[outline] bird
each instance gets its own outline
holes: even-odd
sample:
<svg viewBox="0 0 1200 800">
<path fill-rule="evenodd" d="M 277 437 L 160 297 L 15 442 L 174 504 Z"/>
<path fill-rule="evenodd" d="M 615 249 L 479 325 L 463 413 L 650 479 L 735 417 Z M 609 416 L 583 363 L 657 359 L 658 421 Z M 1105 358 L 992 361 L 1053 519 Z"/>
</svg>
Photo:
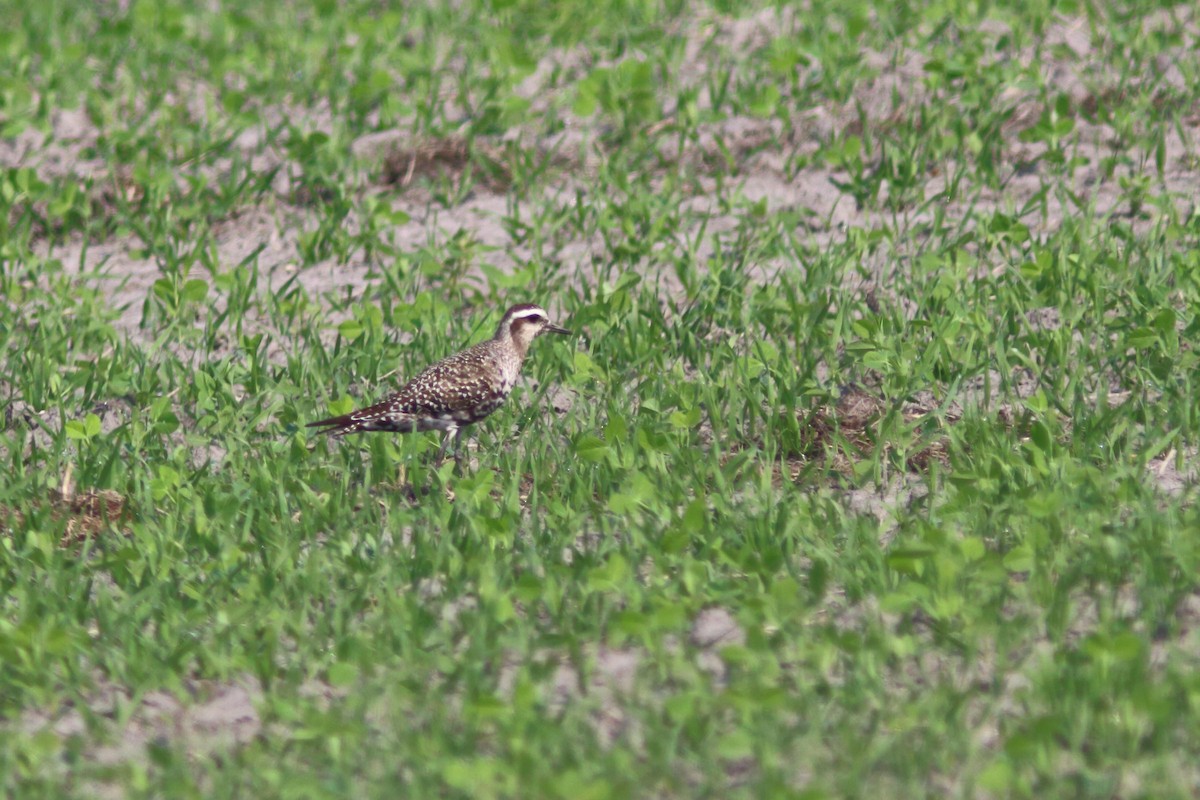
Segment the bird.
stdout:
<svg viewBox="0 0 1200 800">
<path fill-rule="evenodd" d="M 308 423 L 306 427 L 322 428 L 321 432 L 338 438 L 353 433 L 380 431 L 403 433 L 437 430 L 445 433 L 437 460 L 441 464 L 449 444 L 453 439 L 456 462 L 463 428 L 486 418 L 504 403 L 520 373 L 530 345 L 542 333 L 573 335 L 571 331 L 551 323 L 547 312 L 541 306 L 526 303 L 512 306 L 504 314 L 492 338 L 433 363 L 397 391 L 376 404 L 342 415 Z"/>
</svg>

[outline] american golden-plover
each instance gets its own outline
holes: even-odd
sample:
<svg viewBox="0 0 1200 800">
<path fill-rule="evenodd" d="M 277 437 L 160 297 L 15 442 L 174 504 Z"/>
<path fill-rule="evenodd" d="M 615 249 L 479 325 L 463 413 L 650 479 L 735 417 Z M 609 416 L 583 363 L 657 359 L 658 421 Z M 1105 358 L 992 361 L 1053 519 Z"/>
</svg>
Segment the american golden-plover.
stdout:
<svg viewBox="0 0 1200 800">
<path fill-rule="evenodd" d="M 572 332 L 551 323 L 545 309 L 533 304 L 520 304 L 509 309 L 500 322 L 494 337 L 432 364 L 395 393 L 376 404 L 344 415 L 309 423 L 307 427 L 323 427 L 322 432 L 338 437 L 357 432 L 385 431 L 402 433 L 437 430 L 445 433 L 438 460 L 443 458 L 450 441 L 454 439 L 456 456 L 463 428 L 487 417 L 503 404 L 519 375 L 530 344 L 539 335 L 547 332 L 568 335 Z"/>
</svg>

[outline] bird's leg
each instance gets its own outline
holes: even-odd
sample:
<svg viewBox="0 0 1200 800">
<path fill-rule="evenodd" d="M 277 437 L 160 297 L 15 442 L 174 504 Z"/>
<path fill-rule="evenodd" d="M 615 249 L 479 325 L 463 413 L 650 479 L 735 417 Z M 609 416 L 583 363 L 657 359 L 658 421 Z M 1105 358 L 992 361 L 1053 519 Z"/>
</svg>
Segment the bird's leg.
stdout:
<svg viewBox="0 0 1200 800">
<path fill-rule="evenodd" d="M 444 460 L 446 452 L 451 440 L 455 435 L 455 430 L 452 428 L 445 431 L 442 442 L 435 464 L 435 468 L 440 468 Z"/>
</svg>

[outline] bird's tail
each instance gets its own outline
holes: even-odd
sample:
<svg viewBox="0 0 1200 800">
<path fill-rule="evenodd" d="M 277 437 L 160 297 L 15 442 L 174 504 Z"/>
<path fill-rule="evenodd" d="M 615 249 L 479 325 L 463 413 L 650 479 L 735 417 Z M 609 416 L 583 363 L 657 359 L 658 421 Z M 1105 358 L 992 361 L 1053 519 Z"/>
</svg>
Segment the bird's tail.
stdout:
<svg viewBox="0 0 1200 800">
<path fill-rule="evenodd" d="M 385 413 L 390 409 L 386 401 L 374 406 L 343 415 L 305 424 L 308 427 L 319 427 L 323 429 L 319 432 L 339 437 L 354 433 L 363 432 L 380 431 L 400 433 L 409 433 L 419 429 L 417 421 L 409 416 Z"/>
<path fill-rule="evenodd" d="M 317 432 L 338 437 L 361 430 L 361 421 L 354 419 L 354 414 L 346 414 L 313 422 L 307 423 L 305 427 L 317 427 L 323 429 Z"/>
</svg>

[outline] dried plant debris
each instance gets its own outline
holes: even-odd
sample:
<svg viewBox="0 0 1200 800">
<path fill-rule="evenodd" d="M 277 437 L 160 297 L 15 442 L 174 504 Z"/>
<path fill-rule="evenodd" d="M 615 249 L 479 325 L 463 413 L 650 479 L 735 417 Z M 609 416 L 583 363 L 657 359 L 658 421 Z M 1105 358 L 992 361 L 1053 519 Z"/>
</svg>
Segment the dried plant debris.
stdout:
<svg viewBox="0 0 1200 800">
<path fill-rule="evenodd" d="M 50 519 L 54 527 L 63 526 L 59 544 L 63 547 L 75 546 L 111 530 L 125 532 L 121 525 L 129 520 L 129 510 L 125 498 L 117 491 L 89 489 L 77 492 L 72 476 L 72 471 L 69 467 L 59 488 L 50 490 L 46 501 L 34 500 L 30 510 L 40 510 L 48 506 Z M 0 505 L 0 531 L 11 532 L 24 526 L 29 514 L 19 509 Z"/>
<path fill-rule="evenodd" d="M 905 454 L 905 464 L 908 471 L 919 472 L 926 470 L 932 461 L 948 464 L 946 439 L 940 432 L 945 424 L 957 422 L 957 415 L 934 415 L 934 409 L 915 403 L 906 403 L 899 410 L 908 438 L 903 442 L 887 440 L 881 435 L 880 426 L 890 409 L 883 399 L 861 387 L 848 386 L 843 388 L 835 404 L 817 407 L 801 423 L 800 447 L 793 455 L 806 462 L 823 456 L 831 458 L 834 471 L 845 473 L 852 471 L 854 461 L 871 457 L 879 447 L 889 451 L 901 448 Z"/>
<path fill-rule="evenodd" d="M 421 141 L 410 145 L 396 145 L 384 158 L 379 180 L 382 184 L 405 188 L 420 178 L 434 178 L 444 176 L 457 181 L 472 166 L 476 167 L 475 181 L 488 191 L 503 192 L 512 183 L 512 172 L 505 165 L 504 150 L 502 146 L 480 142 L 469 142 L 460 136 Z"/>
</svg>

